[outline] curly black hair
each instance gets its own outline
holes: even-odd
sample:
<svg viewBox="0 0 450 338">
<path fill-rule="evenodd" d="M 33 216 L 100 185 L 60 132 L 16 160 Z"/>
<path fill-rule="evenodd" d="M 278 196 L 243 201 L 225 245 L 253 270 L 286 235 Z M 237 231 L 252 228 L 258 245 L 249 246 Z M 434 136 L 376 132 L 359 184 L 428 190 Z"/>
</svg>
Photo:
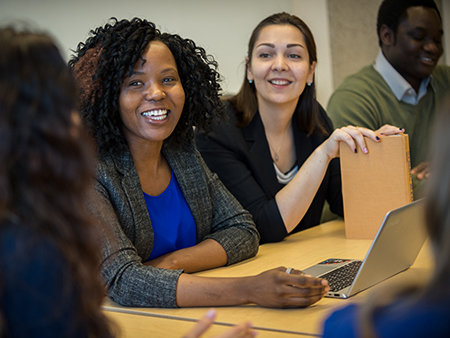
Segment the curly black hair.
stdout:
<svg viewBox="0 0 450 338">
<path fill-rule="evenodd" d="M 379 44 L 382 48 L 382 42 L 380 36 L 380 27 L 384 24 L 391 29 L 396 36 L 398 26 L 401 20 L 403 20 L 406 16 L 407 9 L 410 7 L 418 7 L 420 6 L 430 8 L 435 10 L 441 19 L 440 13 L 435 2 L 432 0 L 384 0 L 381 4 L 379 8 L 377 19 L 377 32 L 379 39 Z"/>
<path fill-rule="evenodd" d="M 154 23 L 138 18 L 118 20 L 112 17 L 110 23 L 91 31 L 90 36 L 84 43 L 80 43 L 69 62 L 79 86 L 80 94 L 79 111 L 89 130 L 95 139 L 100 152 L 105 150 L 120 151 L 128 148 L 125 138 L 122 132 L 122 122 L 120 117 L 119 96 L 124 79 L 131 75 L 134 66 L 142 56 L 145 49 L 150 42 L 155 40 L 163 42 L 171 51 L 175 60 L 185 94 L 185 104 L 179 121 L 174 131 L 167 141 L 177 144 L 185 144 L 193 140 L 194 128 L 208 132 L 217 118 L 223 118 L 223 104 L 220 99 L 221 88 L 219 82 L 221 78 L 217 70 L 218 65 L 212 56 L 206 54 L 204 49 L 197 46 L 192 40 L 183 38 L 175 34 L 162 33 L 156 28 Z"/>
</svg>

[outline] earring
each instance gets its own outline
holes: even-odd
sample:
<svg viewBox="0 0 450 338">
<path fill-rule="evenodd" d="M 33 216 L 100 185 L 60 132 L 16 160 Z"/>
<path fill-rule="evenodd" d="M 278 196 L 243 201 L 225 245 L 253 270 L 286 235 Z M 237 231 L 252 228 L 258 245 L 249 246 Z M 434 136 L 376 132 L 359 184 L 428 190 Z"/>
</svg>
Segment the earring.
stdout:
<svg viewBox="0 0 450 338">
<path fill-rule="evenodd" d="M 310 87 L 312 84 L 313 83 L 309 82 L 306 84 Z"/>
<path fill-rule="evenodd" d="M 254 81 L 250 79 L 248 80 L 249 84 L 252 84 L 253 82 Z"/>
</svg>

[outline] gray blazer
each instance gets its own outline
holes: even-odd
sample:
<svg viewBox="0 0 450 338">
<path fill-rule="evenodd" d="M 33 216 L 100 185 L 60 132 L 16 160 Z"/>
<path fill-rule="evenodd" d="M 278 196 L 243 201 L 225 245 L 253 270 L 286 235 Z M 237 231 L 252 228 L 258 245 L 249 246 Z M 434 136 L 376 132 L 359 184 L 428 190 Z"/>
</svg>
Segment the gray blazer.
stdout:
<svg viewBox="0 0 450 338">
<path fill-rule="evenodd" d="M 125 306 L 158 307 L 176 307 L 176 288 L 178 277 L 184 270 L 168 270 L 142 265 L 150 256 L 154 242 L 154 234 L 137 172 L 130 152 L 124 152 L 118 156 L 111 153 L 100 157 L 95 190 L 89 201 L 89 208 L 103 229 L 102 262 L 102 274 L 108 289 L 108 296 L 114 301 Z M 228 256 L 228 264 L 232 264 L 256 255 L 258 250 L 259 236 L 250 215 L 225 188 L 216 175 L 211 173 L 192 142 L 187 147 L 174 148 L 164 144 L 163 153 L 170 165 L 194 217 L 197 229 L 197 243 L 209 238 L 214 239 L 222 245 Z"/>
</svg>

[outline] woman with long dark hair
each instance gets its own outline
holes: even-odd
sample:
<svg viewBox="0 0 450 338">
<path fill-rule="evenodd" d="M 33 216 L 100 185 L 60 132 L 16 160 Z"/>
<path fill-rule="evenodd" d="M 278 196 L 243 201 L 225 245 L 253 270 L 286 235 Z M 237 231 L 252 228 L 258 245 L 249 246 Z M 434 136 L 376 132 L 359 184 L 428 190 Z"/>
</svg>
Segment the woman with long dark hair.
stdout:
<svg viewBox="0 0 450 338">
<path fill-rule="evenodd" d="M 316 48 L 313 35 L 308 26 L 299 17 L 282 12 L 272 15 L 261 21 L 254 30 L 249 41 L 244 79 L 240 92 L 226 102 L 227 121 L 216 125 L 213 133 L 206 134 L 199 132 L 196 137 L 197 146 L 210 169 L 217 174 L 224 184 L 237 199 L 252 215 L 261 237 L 261 243 L 280 241 L 288 235 L 319 224 L 325 200 L 329 203 L 331 211 L 343 217 L 343 209 L 339 163 L 335 157 L 339 157 L 339 142 L 345 142 L 355 151 L 367 152 L 363 135 L 379 142 L 377 134 L 367 129 L 350 126 L 334 131 L 330 119 L 316 100 L 314 76 L 317 60 Z M 386 126 L 377 131 L 385 133 L 399 132 L 398 128 Z"/>
<path fill-rule="evenodd" d="M 81 43 L 70 63 L 81 89 L 80 113 L 97 145 L 99 157 L 95 194 L 89 203 L 92 214 L 110 229 L 113 239 L 106 238 L 102 246 L 103 254 L 102 272 L 108 287 L 108 294 L 111 299 L 125 306 L 164 307 L 219 306 L 253 303 L 271 307 L 296 307 L 309 305 L 321 299 L 328 286 L 326 281 L 301 275 L 299 271 L 280 267 L 247 278 L 208 278 L 195 276 L 188 273 L 235 263 L 254 256 L 258 251 L 259 235 L 250 216 L 222 184 L 209 170 L 196 149 L 193 137 L 194 129 L 207 130 L 215 119 L 221 115 L 219 76 L 214 59 L 192 41 L 173 34 L 161 34 L 154 24 L 145 20 L 135 18 L 131 20 L 115 20 L 94 30 L 85 43 Z"/>
<path fill-rule="evenodd" d="M 107 319 L 100 309 L 104 294 L 100 277 L 98 243 L 93 231 L 92 223 L 85 208 L 84 199 L 94 177 L 94 153 L 80 126 L 80 119 L 76 113 L 77 91 L 71 75 L 56 45 L 47 35 L 6 28 L 0 29 L 0 250 L 0 336 L 13 337 L 111 337 Z"/>
</svg>

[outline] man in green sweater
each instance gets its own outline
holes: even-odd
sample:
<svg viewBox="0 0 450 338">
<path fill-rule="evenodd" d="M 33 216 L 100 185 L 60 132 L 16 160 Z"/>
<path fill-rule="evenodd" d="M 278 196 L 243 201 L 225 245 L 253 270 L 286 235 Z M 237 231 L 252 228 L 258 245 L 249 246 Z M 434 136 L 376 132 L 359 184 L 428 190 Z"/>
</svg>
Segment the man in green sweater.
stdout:
<svg viewBox="0 0 450 338">
<path fill-rule="evenodd" d="M 377 23 L 377 30 L 381 49 L 373 65 L 367 66 L 345 79 L 329 100 L 327 111 L 336 128 L 346 125 L 354 125 L 376 130 L 386 124 L 399 127 L 409 135 L 411 162 L 413 177 L 414 197 L 422 196 L 421 187 L 429 174 L 426 150 L 434 118 L 446 97 L 450 97 L 450 67 L 436 64 L 443 52 L 442 39 L 443 33 L 441 16 L 433 0 L 384 0 L 379 9 Z"/>
</svg>

